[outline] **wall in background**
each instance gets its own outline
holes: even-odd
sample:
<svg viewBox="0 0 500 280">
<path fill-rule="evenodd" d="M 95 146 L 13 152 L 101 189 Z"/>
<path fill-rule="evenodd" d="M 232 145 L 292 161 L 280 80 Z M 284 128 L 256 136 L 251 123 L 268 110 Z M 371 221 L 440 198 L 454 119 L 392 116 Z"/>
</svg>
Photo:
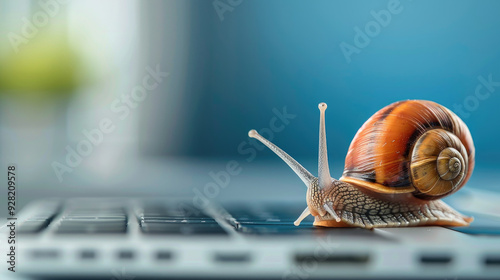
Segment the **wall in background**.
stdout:
<svg viewBox="0 0 500 280">
<path fill-rule="evenodd" d="M 494 1 L 396 1 L 269 1 L 251 0 L 232 6 L 218 6 L 219 14 L 214 5 L 217 1 L 191 2 L 189 25 L 189 59 L 182 111 L 191 116 L 186 123 L 179 119 L 176 131 L 165 130 L 161 122 L 154 122 L 159 110 L 145 111 L 143 121 L 153 125 L 142 131 L 144 135 L 157 135 L 166 144 L 153 150 L 145 144 L 141 149 L 147 154 L 158 154 L 224 157 L 239 157 L 238 144 L 248 140 L 247 131 L 252 128 L 266 128 L 274 115 L 273 108 L 287 107 L 287 112 L 297 115 L 285 129 L 275 135 L 275 142 L 291 154 L 299 157 L 316 157 L 318 137 L 318 102 L 328 102 L 327 129 L 330 157 L 344 158 L 350 142 L 359 127 L 377 110 L 395 101 L 405 99 L 430 99 L 456 111 L 462 106 L 464 111 L 461 116 L 469 126 L 475 140 L 478 161 L 488 161 L 500 157 L 500 147 L 496 145 L 500 132 L 491 126 L 500 119 L 500 87 L 496 84 L 483 87 L 480 100 L 475 95 L 476 86 L 484 84 L 479 77 L 500 81 L 500 39 L 498 35 L 500 2 Z M 170 52 L 165 41 L 150 41 L 165 53 Z M 184 142 L 170 145 L 168 139 L 189 135 Z M 153 14 L 165 13 L 158 2 Z M 150 61 L 162 61 L 160 57 L 149 56 Z M 154 32 L 162 34 L 162 27 L 151 32 L 154 40 Z M 151 102 L 150 107 L 168 106 Z M 263 152 L 261 156 L 274 156 L 269 152 Z M 177 65 L 169 65 L 174 71 Z"/>
</svg>

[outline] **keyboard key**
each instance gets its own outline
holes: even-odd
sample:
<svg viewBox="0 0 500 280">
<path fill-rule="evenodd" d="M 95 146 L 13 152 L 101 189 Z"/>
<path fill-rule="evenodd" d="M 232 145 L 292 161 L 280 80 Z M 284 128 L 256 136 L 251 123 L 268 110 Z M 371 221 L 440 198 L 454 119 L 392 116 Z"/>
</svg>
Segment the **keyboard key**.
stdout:
<svg viewBox="0 0 500 280">
<path fill-rule="evenodd" d="M 125 223 L 109 224 L 98 223 L 92 222 L 81 222 L 77 223 L 63 223 L 57 228 L 56 233 L 63 234 L 92 234 L 105 233 L 122 234 L 126 233 L 127 227 Z"/>
<path fill-rule="evenodd" d="M 153 218 L 143 218 L 139 220 L 141 226 L 149 224 L 155 224 L 153 223 L 162 224 L 166 224 L 170 223 L 177 224 L 217 224 L 215 220 L 213 219 L 196 219 L 190 218 L 184 219 L 178 218 L 178 219 L 167 217 L 157 217 Z"/>
<path fill-rule="evenodd" d="M 87 210 L 83 211 L 79 210 L 73 210 L 66 212 L 65 216 L 68 217 L 73 217 L 98 216 L 125 216 L 125 212 L 123 210 L 119 211 L 111 211 L 93 210 L 95 211 Z"/>
<path fill-rule="evenodd" d="M 139 222 L 144 231 L 150 233 L 160 231 L 164 229 L 168 232 L 176 232 L 178 227 L 168 226 L 163 226 L 160 224 L 208 224 L 217 225 L 216 221 L 199 210 L 188 204 L 181 204 L 177 205 L 149 204 L 141 208 L 137 209 L 136 214 Z M 191 227 L 187 227 L 185 228 L 191 229 Z M 197 227 L 193 227 L 197 231 Z"/>
<path fill-rule="evenodd" d="M 95 259 L 97 255 L 95 251 L 93 250 L 86 249 L 82 251 L 81 251 L 79 255 L 81 259 L 88 260 Z"/>
<path fill-rule="evenodd" d="M 17 232 L 17 233 L 22 234 L 31 234 L 40 232 L 44 229 L 49 225 L 49 220 L 47 219 L 42 219 L 40 220 L 33 220 L 35 221 L 28 220 L 24 222 L 18 227 Z"/>
<path fill-rule="evenodd" d="M 306 226 L 302 225 L 298 227 L 291 225 L 252 225 L 242 224 L 238 229 L 238 231 L 246 234 L 259 235 L 301 235 L 305 234 L 310 235 L 314 234 L 325 235 L 321 233 L 323 229 L 317 229 L 311 226 Z"/>
<path fill-rule="evenodd" d="M 106 222 L 117 221 L 125 222 L 127 219 L 127 217 L 123 215 L 124 216 L 67 216 L 63 217 L 63 221 L 102 221 Z"/>
<path fill-rule="evenodd" d="M 295 205 L 285 204 L 278 204 L 276 205 L 261 205 L 257 207 L 246 207 L 246 208 L 239 206 L 227 207 L 228 211 L 233 218 L 227 220 L 237 228 L 244 225 L 286 225 L 293 226 L 293 223 L 298 217 L 303 210 Z M 300 224 L 312 226 L 314 218 L 309 217 Z"/>
<path fill-rule="evenodd" d="M 118 252 L 118 258 L 124 260 L 133 260 L 135 255 L 133 251 L 129 250 L 122 250 Z"/>
<path fill-rule="evenodd" d="M 141 225 L 142 233 L 151 234 L 161 234 L 184 235 L 227 235 L 227 233 L 220 225 L 216 224 L 193 224 L 171 223 L 146 223 Z"/>
<path fill-rule="evenodd" d="M 44 208 L 44 209 L 37 214 L 31 217 L 25 221 L 21 223 L 17 230 L 17 233 L 22 234 L 33 234 L 38 233 L 44 230 L 51 223 L 54 218 L 60 211 L 60 205 L 57 203 L 48 203 Z"/>
<path fill-rule="evenodd" d="M 211 219 L 211 218 L 199 210 L 193 207 L 189 208 L 187 206 L 179 207 L 170 207 L 162 205 L 149 205 L 151 206 L 146 206 L 137 210 L 137 217 L 140 218 L 166 217 L 170 218 L 185 219 L 193 218 L 194 219 Z"/>
<path fill-rule="evenodd" d="M 55 233 L 64 234 L 99 234 L 103 233 L 110 234 L 122 234 L 126 233 L 128 220 L 125 211 L 122 207 L 116 207 L 100 206 L 96 207 L 82 206 L 72 206 L 61 219 L 60 224 Z"/>
</svg>

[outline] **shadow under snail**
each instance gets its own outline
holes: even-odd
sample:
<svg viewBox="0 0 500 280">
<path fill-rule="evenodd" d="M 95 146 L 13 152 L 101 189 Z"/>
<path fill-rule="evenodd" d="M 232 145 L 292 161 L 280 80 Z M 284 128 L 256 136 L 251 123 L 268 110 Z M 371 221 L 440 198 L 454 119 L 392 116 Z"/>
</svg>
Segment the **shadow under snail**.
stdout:
<svg viewBox="0 0 500 280">
<path fill-rule="evenodd" d="M 253 130 L 248 131 L 249 136 L 260 141 L 285 161 L 307 186 L 307 207 L 294 223 L 297 227 L 303 219 L 310 215 L 315 217 L 314 225 L 328 227 L 361 227 L 366 228 L 439 225 L 440 226 L 468 226 L 473 218 L 464 216 L 439 199 L 455 192 L 463 186 L 471 176 L 474 166 L 475 149 L 469 129 L 459 117 L 448 109 L 434 102 L 419 100 L 409 100 L 394 103 L 383 108 L 370 117 L 357 132 L 351 143 L 346 157 L 344 171 L 340 179 L 331 178 L 328 165 L 325 124 L 325 111 L 328 106 L 324 103 L 319 104 L 320 115 L 318 177 L 315 177 L 288 154 Z"/>
</svg>

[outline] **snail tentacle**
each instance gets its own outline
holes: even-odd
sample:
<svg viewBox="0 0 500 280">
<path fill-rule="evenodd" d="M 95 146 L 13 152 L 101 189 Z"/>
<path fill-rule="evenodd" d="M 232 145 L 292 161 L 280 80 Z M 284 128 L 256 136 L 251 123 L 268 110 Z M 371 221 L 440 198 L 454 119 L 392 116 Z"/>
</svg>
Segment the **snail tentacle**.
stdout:
<svg viewBox="0 0 500 280">
<path fill-rule="evenodd" d="M 319 140 L 318 165 L 318 181 L 320 189 L 330 186 L 332 182 L 332 179 L 330 175 L 328 160 L 327 147 L 326 139 L 325 116 L 325 112 L 327 107 L 327 103 L 321 103 L 318 105 L 320 112 L 320 117 Z"/>
<path fill-rule="evenodd" d="M 341 219 L 337 214 L 332 206 L 333 206 L 333 202 L 328 202 L 323 205 L 323 206 L 326 211 L 338 222 L 342 221 L 341 220 Z"/>
<path fill-rule="evenodd" d="M 294 223 L 295 226 L 299 226 L 302 221 L 303 220 L 308 216 L 311 214 L 311 213 L 308 207 L 306 207 L 299 217 Z"/>
<path fill-rule="evenodd" d="M 312 174 L 299 163 L 288 154 L 271 142 L 265 138 L 260 135 L 256 130 L 253 129 L 248 132 L 248 136 L 258 140 L 266 146 L 283 160 L 299 177 L 304 183 L 308 188 L 315 178 Z"/>
</svg>

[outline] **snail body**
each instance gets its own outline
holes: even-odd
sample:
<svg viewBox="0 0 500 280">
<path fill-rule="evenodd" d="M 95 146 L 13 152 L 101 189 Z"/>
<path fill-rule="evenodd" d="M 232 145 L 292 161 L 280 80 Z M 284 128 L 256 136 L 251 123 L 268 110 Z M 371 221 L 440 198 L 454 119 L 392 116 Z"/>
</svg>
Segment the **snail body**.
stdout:
<svg viewBox="0 0 500 280">
<path fill-rule="evenodd" d="M 259 140 L 284 160 L 307 186 L 307 207 L 294 224 L 297 225 L 310 214 L 315 217 L 314 225 L 330 227 L 361 227 L 365 228 L 432 225 L 449 226 L 467 226 L 473 219 L 461 214 L 439 199 L 449 195 L 463 187 L 473 172 L 475 156 L 475 151 L 471 135 L 465 123 L 450 110 L 434 102 L 419 100 L 408 100 L 394 103 L 384 107 L 367 120 L 353 138 L 346 157 L 344 171 L 341 178 L 335 179 L 330 176 L 327 157 L 325 121 L 326 103 L 320 103 L 320 128 L 318 177 L 315 177 L 285 152 L 253 130 L 248 135 Z"/>
</svg>

